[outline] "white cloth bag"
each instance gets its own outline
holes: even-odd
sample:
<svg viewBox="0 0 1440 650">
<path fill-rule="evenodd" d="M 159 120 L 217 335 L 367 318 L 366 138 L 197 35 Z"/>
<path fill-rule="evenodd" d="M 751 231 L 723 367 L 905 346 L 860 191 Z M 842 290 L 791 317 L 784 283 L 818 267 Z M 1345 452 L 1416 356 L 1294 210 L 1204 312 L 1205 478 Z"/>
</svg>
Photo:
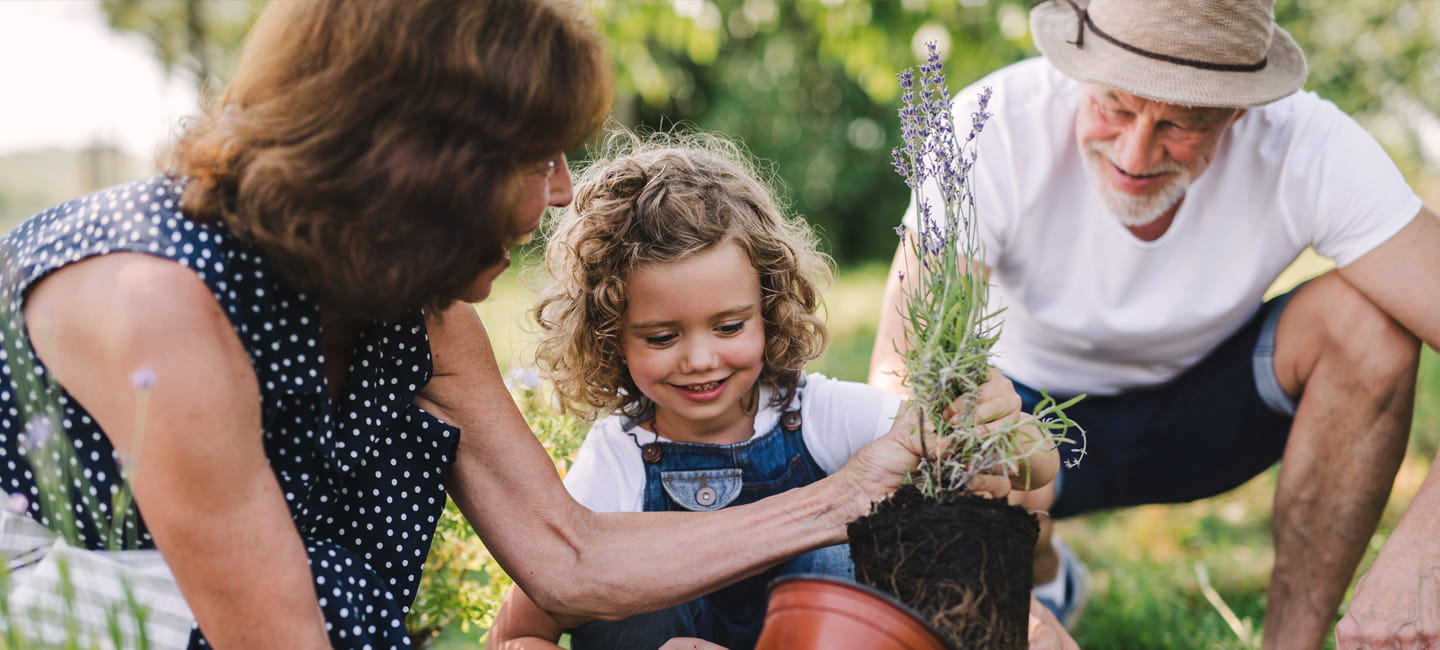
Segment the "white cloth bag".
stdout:
<svg viewBox="0 0 1440 650">
<path fill-rule="evenodd" d="M 0 553 L 8 566 L 5 613 L 0 619 L 0 635 L 16 634 L 25 646 L 60 647 L 73 639 L 79 647 L 124 650 L 145 646 L 153 650 L 184 649 L 188 644 L 194 619 L 166 563 L 158 551 L 92 551 L 72 546 L 31 518 L 0 509 Z"/>
</svg>

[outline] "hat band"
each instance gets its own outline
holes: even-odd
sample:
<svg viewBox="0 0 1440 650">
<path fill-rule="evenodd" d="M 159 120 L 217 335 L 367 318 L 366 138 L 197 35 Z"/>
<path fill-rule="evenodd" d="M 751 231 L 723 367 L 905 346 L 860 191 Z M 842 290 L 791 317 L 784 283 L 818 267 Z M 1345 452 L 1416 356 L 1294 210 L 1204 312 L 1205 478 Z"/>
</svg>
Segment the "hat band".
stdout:
<svg viewBox="0 0 1440 650">
<path fill-rule="evenodd" d="M 1111 36 L 1100 29 L 1089 16 L 1088 9 L 1079 7 L 1073 0 L 1065 0 L 1075 12 L 1077 16 L 1077 35 L 1075 41 L 1066 41 L 1080 49 L 1084 49 L 1084 35 L 1087 24 L 1093 33 L 1108 42 L 1129 52 L 1153 59 L 1200 69 L 1225 72 L 1256 72 L 1265 68 L 1268 62 L 1268 56 L 1253 64 L 1226 64 L 1176 57 L 1143 49 L 1124 42 Z M 1034 4 L 1042 3 L 1047 0 L 1040 0 Z"/>
</svg>

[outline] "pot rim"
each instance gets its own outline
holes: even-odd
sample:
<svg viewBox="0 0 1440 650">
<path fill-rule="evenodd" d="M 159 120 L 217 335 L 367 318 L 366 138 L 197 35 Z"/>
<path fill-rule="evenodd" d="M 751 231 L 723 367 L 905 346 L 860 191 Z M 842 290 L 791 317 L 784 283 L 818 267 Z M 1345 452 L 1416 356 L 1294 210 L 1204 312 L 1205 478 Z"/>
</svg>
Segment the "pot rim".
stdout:
<svg viewBox="0 0 1440 650">
<path fill-rule="evenodd" d="M 884 601 L 894 607 L 901 613 L 926 629 L 947 646 L 946 638 L 935 627 L 925 620 L 911 607 L 893 596 L 878 589 L 855 581 L 830 575 L 809 573 L 797 573 L 778 577 L 771 581 L 767 587 L 767 598 L 778 587 L 784 584 L 795 582 L 810 582 L 823 583 L 860 592 Z"/>
</svg>

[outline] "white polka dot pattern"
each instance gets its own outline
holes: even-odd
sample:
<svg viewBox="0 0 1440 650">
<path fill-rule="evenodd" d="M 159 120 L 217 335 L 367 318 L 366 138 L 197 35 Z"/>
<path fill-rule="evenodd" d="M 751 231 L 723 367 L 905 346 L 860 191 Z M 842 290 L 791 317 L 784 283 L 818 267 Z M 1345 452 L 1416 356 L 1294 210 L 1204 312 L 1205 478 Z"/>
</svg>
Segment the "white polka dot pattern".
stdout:
<svg viewBox="0 0 1440 650">
<path fill-rule="evenodd" d="M 354 352 L 340 401 L 327 400 L 317 305 L 307 297 L 286 287 L 257 251 L 231 237 L 221 224 L 199 224 L 183 216 L 178 207 L 181 182 L 159 175 L 79 198 L 45 211 L 0 238 L 0 298 L 17 314 L 25 290 L 45 274 L 79 260 L 116 251 L 138 251 L 168 258 L 194 271 L 214 291 L 251 358 L 261 391 L 264 444 L 270 463 L 304 540 L 333 646 L 340 648 L 410 647 L 402 620 L 410 606 L 445 498 L 443 474 L 454 456 L 459 432 L 411 404 L 416 391 L 430 379 L 431 363 L 423 316 L 417 313 L 399 323 L 373 323 Z M 0 417 L 0 485 L 7 493 L 28 495 L 30 516 L 49 526 L 51 513 L 70 504 L 41 503 L 31 466 L 20 451 L 26 442 L 20 404 L 47 398 L 43 367 L 36 365 L 35 377 L 14 377 L 6 349 L 34 354 L 10 327 L 0 329 Z M 76 478 L 71 497 L 87 547 L 100 547 L 96 524 L 110 526 L 109 497 L 97 499 L 99 513 L 85 510 L 80 494 L 114 495 L 121 480 L 112 446 L 84 409 L 60 389 L 48 397 L 58 404 L 63 428 L 75 445 Z M 140 548 L 154 548 L 149 533 L 129 518 Z M 190 646 L 209 647 L 197 631 Z"/>
</svg>

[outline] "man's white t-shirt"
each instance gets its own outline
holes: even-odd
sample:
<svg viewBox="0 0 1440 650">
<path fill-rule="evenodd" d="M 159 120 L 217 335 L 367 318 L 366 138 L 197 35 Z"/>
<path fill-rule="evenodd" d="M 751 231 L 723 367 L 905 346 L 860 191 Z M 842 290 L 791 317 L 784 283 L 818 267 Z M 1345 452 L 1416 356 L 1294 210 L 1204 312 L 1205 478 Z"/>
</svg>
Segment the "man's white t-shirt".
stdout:
<svg viewBox="0 0 1440 650">
<path fill-rule="evenodd" d="M 836 471 L 860 448 L 885 434 L 890 429 L 901 400 L 868 385 L 834 379 L 812 373 L 797 396 L 802 418 L 802 438 L 813 459 L 827 475 Z M 656 434 L 637 425 L 627 428 L 628 418 L 613 416 L 596 421 L 587 436 L 563 482 L 578 502 L 596 512 L 638 512 L 643 510 L 645 471 L 639 445 L 657 440 Z M 760 408 L 754 419 L 754 437 L 774 430 L 784 410 L 768 406 L 774 393 L 763 385 L 759 397 Z"/>
<path fill-rule="evenodd" d="M 1004 309 L 1002 334 L 994 349 L 995 364 L 1011 378 L 1058 395 L 1109 394 L 1168 381 L 1195 363 L 1245 323 L 1259 307 L 1264 293 L 1283 269 L 1308 245 L 1343 268 L 1391 237 L 1414 218 L 1422 204 L 1384 151 L 1361 127 L 1332 104 L 1307 91 L 1247 111 L 1220 141 L 1213 161 L 1189 189 L 1169 230 L 1152 243 L 1135 238 L 1105 207 L 1080 157 L 1074 125 L 1084 88 L 1042 59 L 1031 59 L 999 70 L 957 95 L 956 120 L 966 133 L 981 87 L 994 88 L 988 110 L 993 114 L 978 139 L 975 190 L 984 260 L 992 274 L 991 306 Z M 905 220 L 913 228 L 913 205 Z"/>
</svg>

